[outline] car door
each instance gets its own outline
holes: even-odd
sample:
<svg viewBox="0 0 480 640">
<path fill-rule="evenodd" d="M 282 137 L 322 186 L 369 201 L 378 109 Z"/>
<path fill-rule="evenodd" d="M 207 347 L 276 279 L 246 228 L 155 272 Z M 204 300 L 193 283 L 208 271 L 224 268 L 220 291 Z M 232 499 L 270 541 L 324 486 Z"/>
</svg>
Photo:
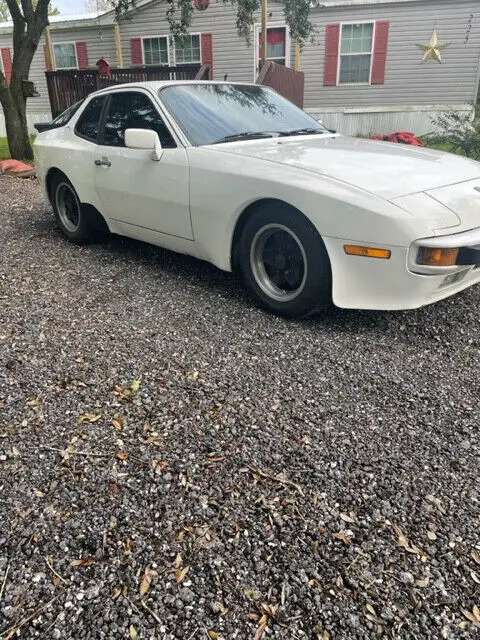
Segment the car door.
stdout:
<svg viewBox="0 0 480 640">
<path fill-rule="evenodd" d="M 178 146 L 149 95 L 141 90 L 114 91 L 109 98 L 104 119 L 104 125 L 95 159 L 95 187 L 104 211 L 110 220 L 186 239 L 193 239 L 189 201 L 189 170 L 186 152 L 182 146 Z M 130 128 L 151 129 L 157 132 L 162 143 L 163 153 L 160 161 L 152 160 L 152 150 L 131 149 L 125 147 L 125 131 Z"/>
</svg>

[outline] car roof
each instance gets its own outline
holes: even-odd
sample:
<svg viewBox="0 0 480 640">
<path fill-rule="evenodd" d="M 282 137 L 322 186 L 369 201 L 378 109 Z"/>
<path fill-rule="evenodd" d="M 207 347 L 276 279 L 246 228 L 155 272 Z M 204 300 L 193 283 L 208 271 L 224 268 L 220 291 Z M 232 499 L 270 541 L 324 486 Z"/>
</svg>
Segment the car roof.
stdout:
<svg viewBox="0 0 480 640">
<path fill-rule="evenodd" d="M 240 82 L 218 81 L 194 80 L 169 80 L 167 81 L 143 81 L 112 85 L 95 92 L 89 95 L 103 94 L 121 89 L 138 88 L 143 88 L 151 91 L 156 92 L 162 88 L 169 86 L 191 85 L 195 84 L 206 85 L 204 84 L 215 85 L 226 85 L 249 86 L 259 86 L 251 82 Z"/>
</svg>

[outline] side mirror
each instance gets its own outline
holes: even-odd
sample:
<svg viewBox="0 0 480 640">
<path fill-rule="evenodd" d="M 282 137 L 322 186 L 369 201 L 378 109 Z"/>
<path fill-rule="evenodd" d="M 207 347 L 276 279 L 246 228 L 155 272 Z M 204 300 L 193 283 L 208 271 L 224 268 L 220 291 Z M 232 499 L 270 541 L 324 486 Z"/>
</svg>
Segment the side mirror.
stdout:
<svg viewBox="0 0 480 640">
<path fill-rule="evenodd" d="M 125 146 L 128 148 L 150 150 L 152 150 L 152 158 L 154 161 L 158 161 L 162 158 L 163 151 L 159 137 L 155 131 L 146 129 L 127 129 L 125 132 Z"/>
</svg>

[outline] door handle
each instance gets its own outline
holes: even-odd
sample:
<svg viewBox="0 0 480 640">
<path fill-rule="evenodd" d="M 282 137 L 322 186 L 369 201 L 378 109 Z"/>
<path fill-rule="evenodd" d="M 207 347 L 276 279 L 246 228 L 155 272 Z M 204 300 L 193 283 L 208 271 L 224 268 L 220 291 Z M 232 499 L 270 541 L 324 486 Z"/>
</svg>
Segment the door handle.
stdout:
<svg viewBox="0 0 480 640">
<path fill-rule="evenodd" d="M 95 161 L 95 165 L 98 166 L 104 166 L 109 167 L 111 166 L 111 162 L 106 159 L 98 160 L 97 158 Z"/>
</svg>

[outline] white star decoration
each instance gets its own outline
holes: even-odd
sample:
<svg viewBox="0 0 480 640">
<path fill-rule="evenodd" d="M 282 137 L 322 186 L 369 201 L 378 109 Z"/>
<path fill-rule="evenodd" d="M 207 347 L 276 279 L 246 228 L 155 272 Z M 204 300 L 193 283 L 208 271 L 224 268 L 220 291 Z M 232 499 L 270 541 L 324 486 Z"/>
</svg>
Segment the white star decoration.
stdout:
<svg viewBox="0 0 480 640">
<path fill-rule="evenodd" d="M 439 63 L 442 63 L 441 50 L 449 46 L 451 43 L 440 44 L 438 38 L 437 32 L 435 29 L 428 44 L 417 44 L 418 47 L 424 50 L 424 54 L 422 62 L 426 62 L 429 60 L 433 60 Z"/>
</svg>

